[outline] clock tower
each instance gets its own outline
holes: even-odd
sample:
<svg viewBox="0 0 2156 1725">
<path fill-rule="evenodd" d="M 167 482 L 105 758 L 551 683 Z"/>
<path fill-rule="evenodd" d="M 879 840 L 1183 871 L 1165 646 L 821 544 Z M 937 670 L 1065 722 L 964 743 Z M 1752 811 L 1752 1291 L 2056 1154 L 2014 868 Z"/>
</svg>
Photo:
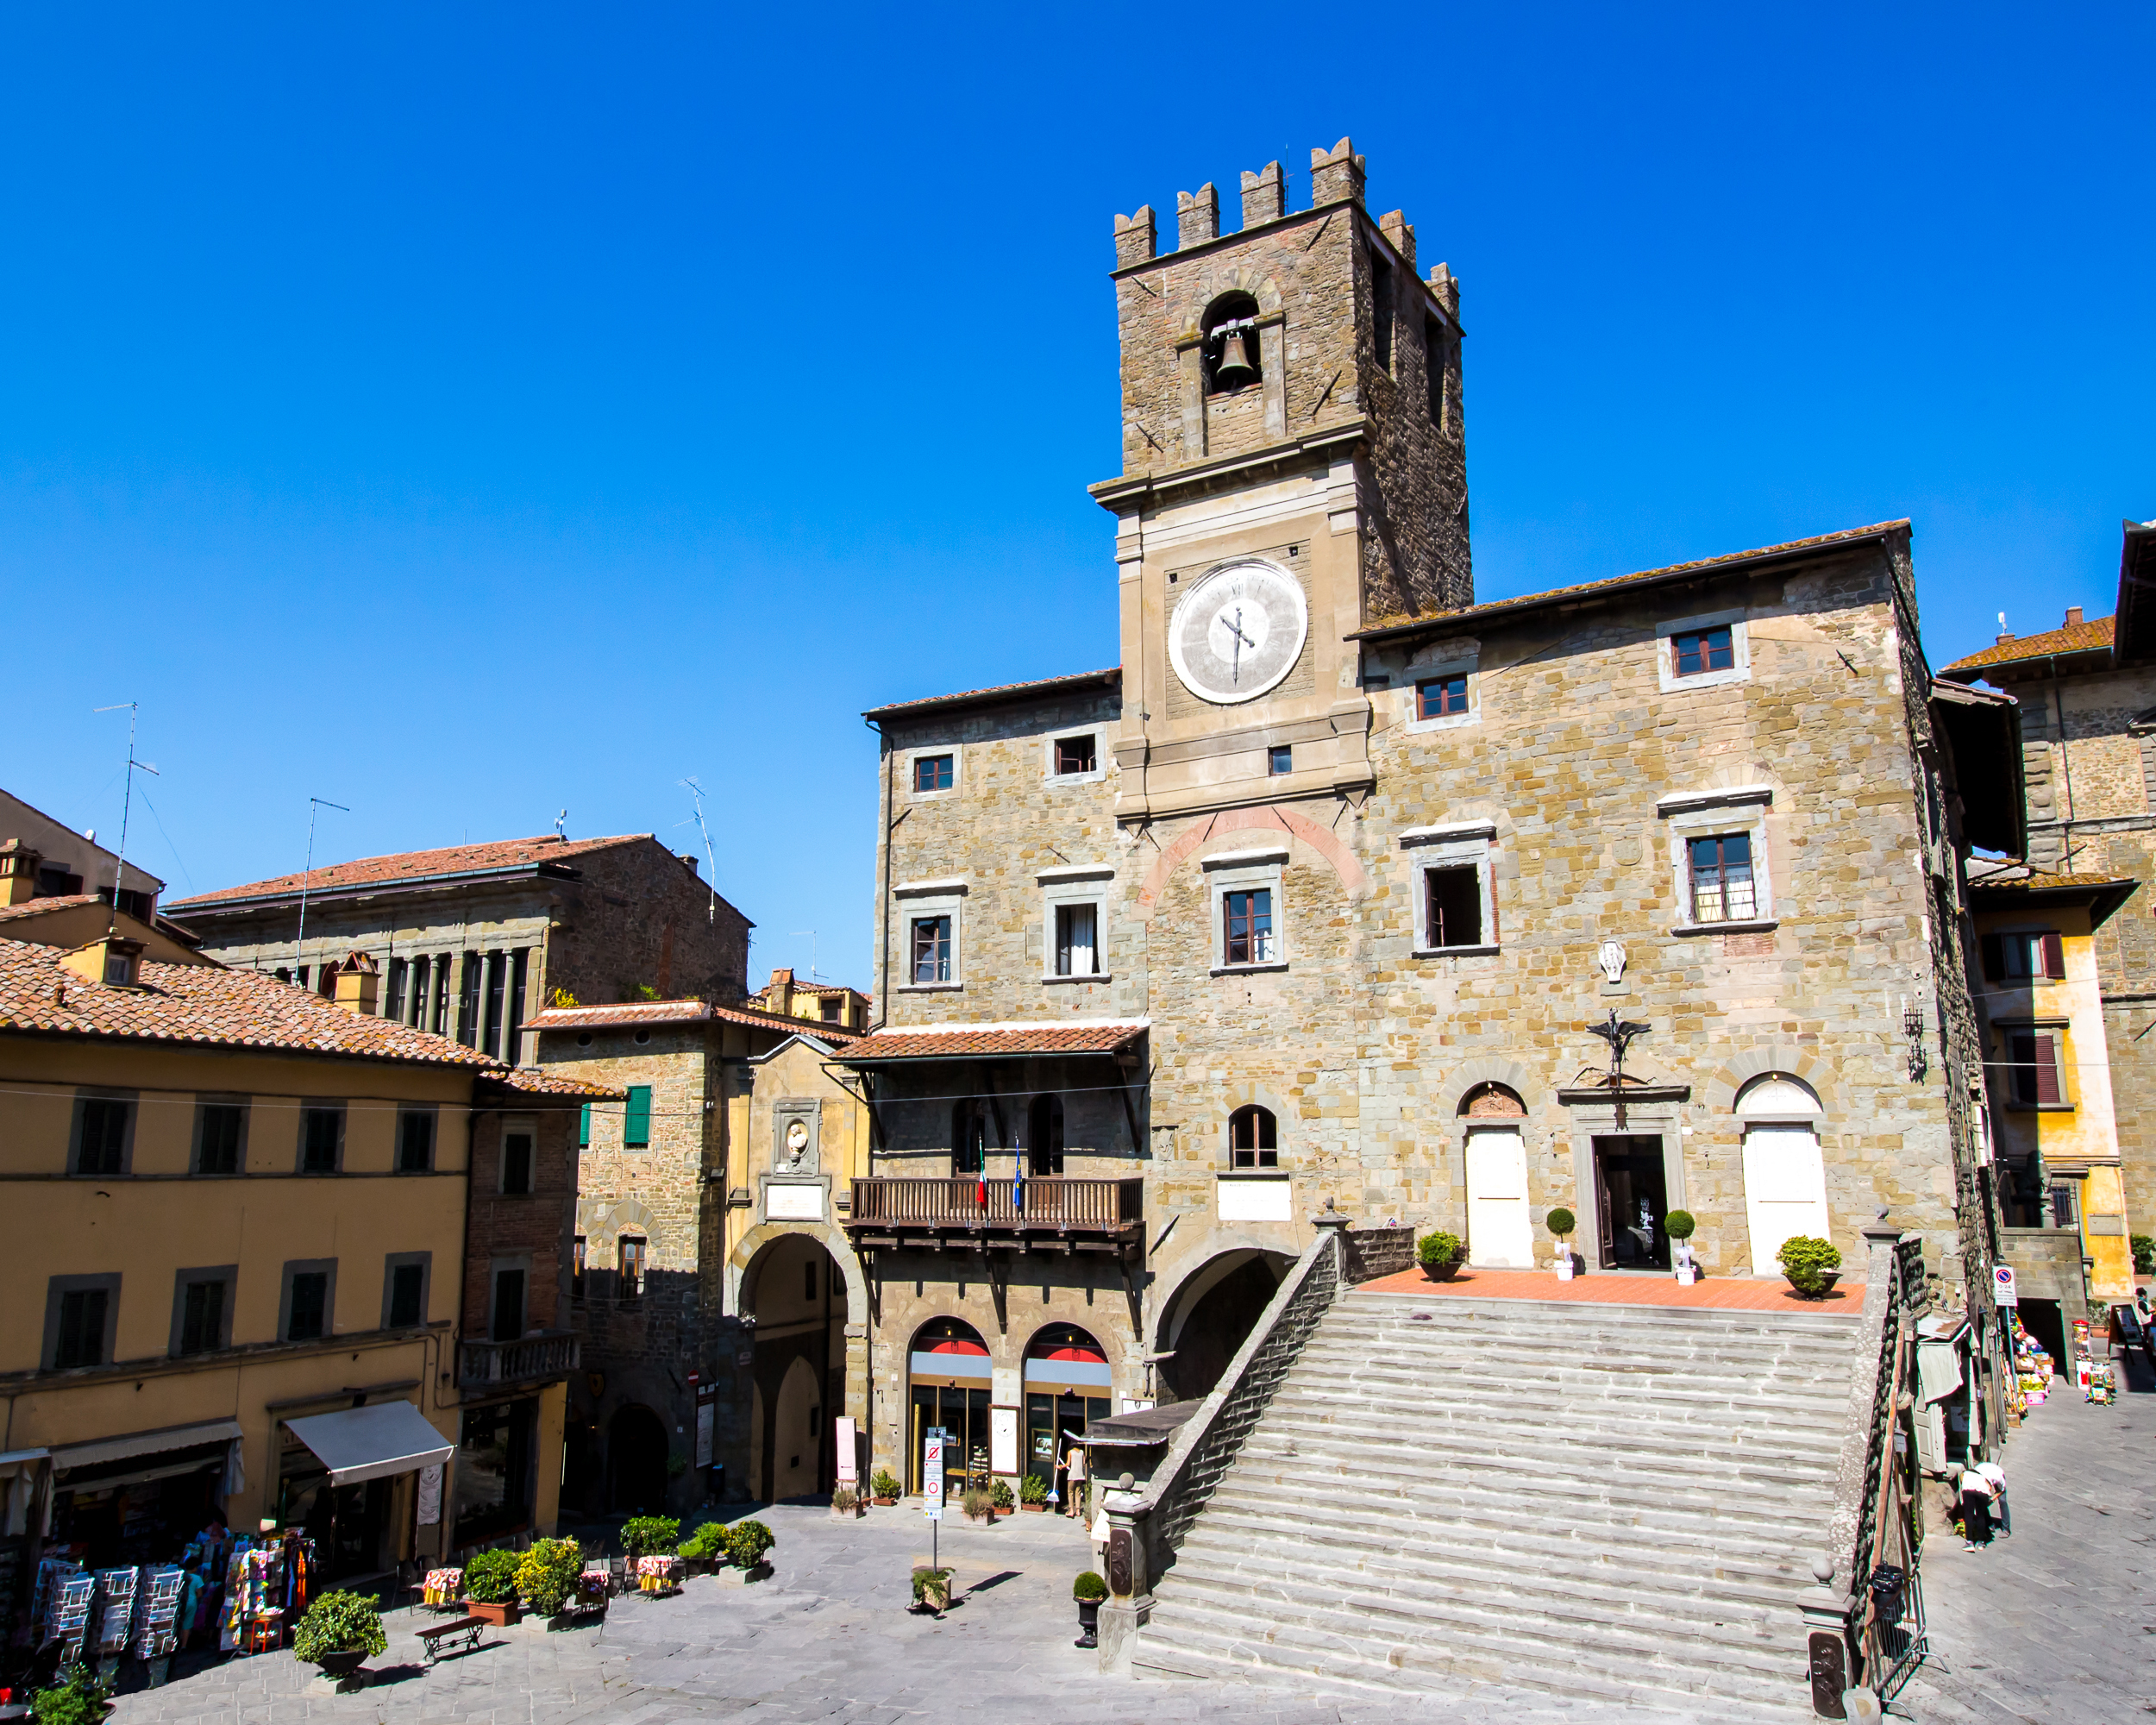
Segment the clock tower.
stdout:
<svg viewBox="0 0 2156 1725">
<path fill-rule="evenodd" d="M 1128 824 L 1277 800 L 1338 795 L 1359 802 L 1373 781 L 1368 747 L 1370 716 L 1354 632 L 1381 621 L 1472 604 L 1457 281 L 1444 265 L 1418 274 L 1414 233 L 1398 211 L 1373 221 L 1363 207 L 1364 163 L 1344 138 L 1332 151 L 1313 150 L 1311 207 L 1289 212 L 1280 164 L 1242 175 L 1241 229 L 1222 234 L 1215 187 L 1178 195 L 1178 249 L 1158 254 L 1152 210 L 1115 219 L 1116 286 L 1121 348 L 1123 474 L 1090 490 L 1117 517 L 1123 677 L 1118 819 Z"/>
</svg>

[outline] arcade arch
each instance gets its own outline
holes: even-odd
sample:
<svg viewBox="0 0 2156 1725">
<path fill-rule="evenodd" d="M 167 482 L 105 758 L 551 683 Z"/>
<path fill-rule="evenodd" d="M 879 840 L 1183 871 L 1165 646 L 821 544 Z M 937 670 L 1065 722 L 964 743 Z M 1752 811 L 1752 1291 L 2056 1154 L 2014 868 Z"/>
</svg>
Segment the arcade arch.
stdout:
<svg viewBox="0 0 2156 1725">
<path fill-rule="evenodd" d="M 1287 1253 L 1246 1247 L 1215 1255 L 1188 1276 L 1165 1305 L 1158 1325 L 1156 1351 L 1168 1356 L 1158 1362 L 1158 1398 L 1163 1401 L 1196 1399 L 1210 1392 L 1261 1316 L 1294 1259 Z"/>
</svg>

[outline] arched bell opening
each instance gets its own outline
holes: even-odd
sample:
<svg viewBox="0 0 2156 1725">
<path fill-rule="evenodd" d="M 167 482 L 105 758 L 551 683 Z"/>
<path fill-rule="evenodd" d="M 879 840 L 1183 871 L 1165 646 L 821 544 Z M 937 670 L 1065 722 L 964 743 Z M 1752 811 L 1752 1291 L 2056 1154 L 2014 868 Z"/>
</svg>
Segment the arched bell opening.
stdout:
<svg viewBox="0 0 2156 1725">
<path fill-rule="evenodd" d="M 1252 387 L 1262 380 L 1259 332 L 1256 323 L 1261 309 L 1253 295 L 1238 292 L 1222 295 L 1208 307 L 1201 321 L 1201 351 L 1207 395 L 1231 394 Z"/>
</svg>

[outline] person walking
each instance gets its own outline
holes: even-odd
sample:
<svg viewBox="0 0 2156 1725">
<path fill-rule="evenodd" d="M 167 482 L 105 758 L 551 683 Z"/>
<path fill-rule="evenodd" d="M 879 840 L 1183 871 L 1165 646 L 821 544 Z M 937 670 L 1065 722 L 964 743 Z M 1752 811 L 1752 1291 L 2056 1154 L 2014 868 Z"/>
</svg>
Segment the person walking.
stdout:
<svg viewBox="0 0 2156 1725">
<path fill-rule="evenodd" d="M 1066 1458 L 1067 1475 L 1069 1485 L 1069 1502 L 1065 1513 L 1069 1516 L 1083 1518 L 1085 1508 L 1086 1454 L 1081 1442 L 1073 1440 Z"/>
<path fill-rule="evenodd" d="M 1965 1550 L 1972 1552 L 1990 1544 L 1992 1538 L 1990 1511 L 1995 1495 L 1991 1483 L 1975 1465 L 1965 1465 L 1959 1478 L 1959 1504 L 1963 1518 Z"/>
</svg>

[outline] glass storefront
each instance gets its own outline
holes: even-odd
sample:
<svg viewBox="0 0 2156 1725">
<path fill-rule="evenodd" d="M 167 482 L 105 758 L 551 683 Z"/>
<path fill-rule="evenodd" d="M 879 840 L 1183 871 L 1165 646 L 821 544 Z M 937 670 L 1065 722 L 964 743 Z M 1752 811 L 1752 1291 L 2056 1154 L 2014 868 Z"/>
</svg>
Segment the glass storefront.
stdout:
<svg viewBox="0 0 2156 1725">
<path fill-rule="evenodd" d="M 1029 1345 L 1024 1370 L 1025 1407 L 1025 1471 L 1042 1479 L 1060 1509 L 1069 1508 L 1073 1492 L 1068 1476 L 1069 1456 L 1075 1442 L 1084 1437 L 1090 1422 L 1111 1414 L 1110 1371 L 1104 1352 L 1093 1336 L 1072 1325 L 1056 1325 L 1041 1331 Z"/>
<path fill-rule="evenodd" d="M 951 1436 L 945 1452 L 944 1473 L 947 1496 L 961 1492 L 971 1485 L 987 1486 L 990 1476 L 989 1421 L 992 1377 L 987 1349 L 976 1331 L 956 1319 L 939 1319 L 924 1327 L 915 1338 L 910 1360 L 907 1490 L 918 1494 L 923 1487 L 924 1437 L 929 1427 L 940 1427 Z"/>
<path fill-rule="evenodd" d="M 459 1547 L 479 1544 L 530 1528 L 532 1517 L 533 1437 L 537 1402 L 529 1399 L 465 1410 L 454 1465 L 453 1541 Z"/>
</svg>

